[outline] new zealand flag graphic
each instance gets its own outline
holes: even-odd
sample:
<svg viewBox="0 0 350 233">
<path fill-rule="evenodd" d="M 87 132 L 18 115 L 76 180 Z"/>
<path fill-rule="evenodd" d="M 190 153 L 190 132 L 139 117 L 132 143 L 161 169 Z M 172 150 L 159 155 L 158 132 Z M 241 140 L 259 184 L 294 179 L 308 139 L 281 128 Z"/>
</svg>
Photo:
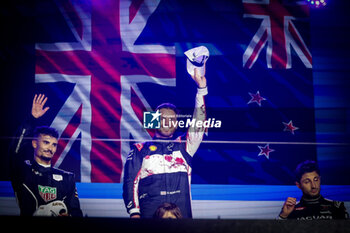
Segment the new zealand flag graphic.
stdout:
<svg viewBox="0 0 350 233">
<path fill-rule="evenodd" d="M 313 87 L 308 8 L 302 1 L 256 0 L 228 1 L 142 0 L 96 1 L 63 0 L 53 4 L 59 26 L 54 27 L 51 21 L 41 22 L 47 30 L 58 37 L 54 41 L 36 43 L 35 81 L 37 90 L 46 94 L 49 98 L 51 126 L 57 128 L 60 134 L 59 146 L 53 160 L 55 166 L 75 173 L 79 182 L 120 182 L 126 157 L 134 140 L 150 140 L 154 132 L 143 128 L 144 111 L 152 112 L 162 102 L 173 102 L 183 114 L 192 114 L 194 105 L 195 85 L 187 73 L 184 51 L 200 45 L 206 46 L 210 52 L 206 73 L 209 94 L 206 98 L 208 117 L 222 121 L 221 128 L 210 128 L 193 160 L 192 183 L 227 184 L 293 184 L 293 171 L 298 163 L 307 159 L 316 159 Z"/>
</svg>

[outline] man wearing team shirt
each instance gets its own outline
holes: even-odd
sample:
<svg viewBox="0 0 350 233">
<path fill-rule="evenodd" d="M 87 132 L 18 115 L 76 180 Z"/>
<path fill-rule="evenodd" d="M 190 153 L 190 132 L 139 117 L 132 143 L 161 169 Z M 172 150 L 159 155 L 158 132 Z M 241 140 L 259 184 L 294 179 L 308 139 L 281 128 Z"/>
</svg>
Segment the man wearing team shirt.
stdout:
<svg viewBox="0 0 350 233">
<path fill-rule="evenodd" d="M 67 172 L 53 167 L 51 163 L 52 158 L 57 149 L 59 135 L 56 129 L 46 126 L 38 126 L 40 122 L 39 118 L 43 116 L 50 108 L 44 106 L 48 98 L 41 94 L 34 97 L 30 118 L 26 122 L 20 129 L 18 136 L 11 147 L 11 180 L 13 188 L 15 192 L 20 211 L 21 216 L 65 216 L 82 217 L 82 213 L 80 206 L 73 173 Z"/>
<path fill-rule="evenodd" d="M 348 219 L 349 217 L 345 207 L 344 202 L 337 201 L 331 200 L 325 198 L 320 194 L 321 186 L 321 178 L 319 169 L 317 163 L 314 161 L 310 161 L 308 160 L 298 165 L 296 169 L 296 186 L 301 190 L 303 194 L 299 202 L 293 197 L 288 197 L 283 206 L 278 218 L 281 219 L 314 220 L 319 219 Z"/>
</svg>

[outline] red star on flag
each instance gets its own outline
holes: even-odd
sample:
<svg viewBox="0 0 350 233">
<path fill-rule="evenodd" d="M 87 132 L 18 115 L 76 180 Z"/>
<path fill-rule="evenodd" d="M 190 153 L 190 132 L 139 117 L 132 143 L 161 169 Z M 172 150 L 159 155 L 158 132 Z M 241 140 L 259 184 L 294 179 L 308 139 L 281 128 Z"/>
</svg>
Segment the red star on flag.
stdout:
<svg viewBox="0 0 350 233">
<path fill-rule="evenodd" d="M 263 147 L 264 146 L 258 146 L 260 150 L 259 154 L 257 155 L 259 156 L 264 155 L 268 160 L 269 158 L 269 154 L 274 151 L 276 150 L 270 149 L 269 144 L 267 144 Z"/>
<path fill-rule="evenodd" d="M 251 98 L 247 104 L 256 103 L 261 107 L 261 103 L 263 100 L 267 100 L 265 98 L 261 96 L 259 91 L 258 90 L 256 94 L 254 94 L 249 92 L 249 94 L 251 97 Z"/>
<path fill-rule="evenodd" d="M 299 129 L 299 128 L 294 126 L 292 120 L 290 120 L 289 123 L 282 122 L 284 125 L 285 126 L 284 131 L 290 131 L 294 136 L 294 131 Z"/>
</svg>

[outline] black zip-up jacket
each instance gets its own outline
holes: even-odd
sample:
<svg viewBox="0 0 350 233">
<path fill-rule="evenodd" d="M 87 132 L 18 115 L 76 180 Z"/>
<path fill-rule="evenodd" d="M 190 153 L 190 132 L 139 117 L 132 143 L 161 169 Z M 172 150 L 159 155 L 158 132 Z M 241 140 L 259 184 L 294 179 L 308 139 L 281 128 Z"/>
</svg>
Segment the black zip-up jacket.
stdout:
<svg viewBox="0 0 350 233">
<path fill-rule="evenodd" d="M 63 201 L 68 209 L 68 215 L 76 217 L 82 217 L 82 213 L 79 201 L 74 178 L 74 174 L 58 169 L 51 167 L 45 167 L 37 163 L 33 158 L 33 149 L 31 143 L 32 132 L 38 122 L 38 120 L 32 117 L 19 129 L 20 135 L 16 136 L 10 148 L 11 164 L 11 180 L 20 210 L 20 214 L 23 216 L 32 216 L 39 206 L 55 201 Z"/>
</svg>

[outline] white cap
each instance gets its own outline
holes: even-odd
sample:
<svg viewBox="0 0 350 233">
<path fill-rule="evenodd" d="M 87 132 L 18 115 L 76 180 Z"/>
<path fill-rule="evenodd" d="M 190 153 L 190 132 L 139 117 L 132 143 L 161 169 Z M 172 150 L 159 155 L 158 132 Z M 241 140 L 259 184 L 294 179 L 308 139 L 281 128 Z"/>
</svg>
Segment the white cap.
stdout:
<svg viewBox="0 0 350 233">
<path fill-rule="evenodd" d="M 68 213 L 67 207 L 66 206 L 63 201 L 61 201 L 57 200 L 59 201 L 54 201 L 48 204 L 39 206 L 37 210 L 34 212 L 33 216 L 59 216 L 59 215 L 64 213 Z"/>
<path fill-rule="evenodd" d="M 194 68 L 197 68 L 200 73 L 201 77 L 205 75 L 205 67 L 204 65 L 206 61 L 209 57 L 209 50 L 204 46 L 199 46 L 186 51 L 184 54 L 186 55 L 187 59 L 187 71 L 192 77 L 194 74 Z"/>
</svg>

